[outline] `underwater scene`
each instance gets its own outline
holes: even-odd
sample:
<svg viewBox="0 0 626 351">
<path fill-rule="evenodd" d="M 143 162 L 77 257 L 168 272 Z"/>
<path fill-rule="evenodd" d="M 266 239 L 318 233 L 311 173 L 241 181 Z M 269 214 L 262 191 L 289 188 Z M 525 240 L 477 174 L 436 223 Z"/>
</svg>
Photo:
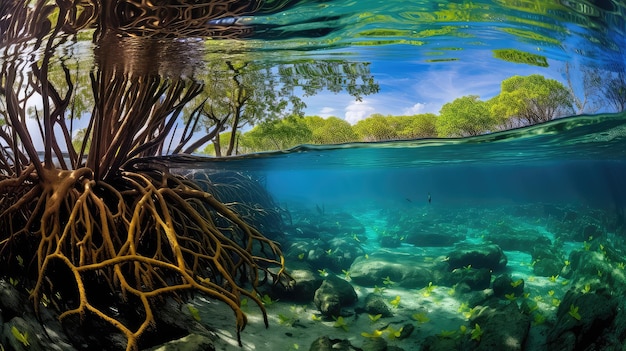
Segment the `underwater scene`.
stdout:
<svg viewBox="0 0 626 351">
<path fill-rule="evenodd" d="M 626 181 L 626 115 L 601 115 L 565 118 L 543 125 L 462 140 L 425 140 L 329 146 L 302 146 L 287 151 L 200 162 L 174 157 L 167 159 L 170 165 L 219 182 L 222 177 L 249 177 L 266 189 L 275 205 L 263 203 L 263 208 L 275 208 L 282 218 L 282 225 L 264 223 L 266 235 L 282 244 L 287 268 L 296 284 L 288 290 L 271 290 L 263 297 L 271 323 L 269 330 L 255 329 L 243 338 L 244 349 L 377 350 L 545 350 L 585 349 L 620 350 L 620 307 L 626 280 Z M 255 201 L 247 196 L 239 201 Z"/>
<path fill-rule="evenodd" d="M 622 0 L 363 0 L 0 0 L 0 350 L 62 350 L 393 351 L 500 350 L 622 351 L 626 349 L 626 3 Z"/>
</svg>

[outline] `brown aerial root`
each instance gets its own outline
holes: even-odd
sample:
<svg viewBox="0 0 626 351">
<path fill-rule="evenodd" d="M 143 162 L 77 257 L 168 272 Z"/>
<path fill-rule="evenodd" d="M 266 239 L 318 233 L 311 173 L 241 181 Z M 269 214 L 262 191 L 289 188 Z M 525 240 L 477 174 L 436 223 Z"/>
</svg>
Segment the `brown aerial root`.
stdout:
<svg viewBox="0 0 626 351">
<path fill-rule="evenodd" d="M 195 291 L 224 302 L 235 312 L 237 337 L 246 324 L 246 317 L 239 306 L 242 295 L 256 302 L 262 312 L 267 326 L 266 312 L 256 293 L 256 286 L 267 277 L 276 282 L 285 267 L 279 247 L 245 222 L 228 207 L 187 179 L 167 173 L 154 171 L 122 172 L 106 182 L 94 180 L 92 171 L 88 168 L 73 170 L 45 169 L 38 175 L 32 166 L 19 179 L 23 181 L 39 179 L 18 202 L 0 214 L 1 223 L 21 211 L 28 217 L 26 224 L 1 241 L 0 253 L 11 250 L 11 241 L 26 237 L 39 242 L 33 255 L 38 260 L 27 266 L 35 270 L 36 282 L 30 294 L 37 309 L 44 298 L 58 292 L 54 272 L 61 266 L 71 272 L 71 277 L 63 276 L 74 283 L 74 304 L 62 309 L 61 320 L 73 315 L 83 317 L 88 314 L 97 316 L 122 332 L 128 339 L 127 350 L 137 350 L 139 337 L 155 322 L 154 303 L 167 296 L 182 298 L 185 291 Z M 120 303 L 139 300 L 143 310 L 141 323 L 128 323 L 122 318 L 108 314 L 109 308 L 101 303 L 102 292 L 121 293 Z M 19 188 L 15 178 L 0 180 L 0 188 L 6 191 Z M 237 281 L 249 281 L 251 289 L 247 290 Z M 268 270 L 272 267 L 280 267 L 279 273 L 273 274 Z M 98 289 L 93 289 L 94 281 L 98 282 Z"/>
</svg>

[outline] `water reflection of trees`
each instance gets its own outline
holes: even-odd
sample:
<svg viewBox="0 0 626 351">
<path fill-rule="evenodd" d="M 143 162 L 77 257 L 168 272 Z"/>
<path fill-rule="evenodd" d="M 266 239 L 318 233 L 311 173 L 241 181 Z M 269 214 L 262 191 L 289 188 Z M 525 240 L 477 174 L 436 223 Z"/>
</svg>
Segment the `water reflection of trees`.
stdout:
<svg viewBox="0 0 626 351">
<path fill-rule="evenodd" d="M 21 277 L 20 284 L 29 291 L 37 311 L 43 302 L 59 307 L 60 320 L 72 323 L 84 317 L 95 318 L 126 336 L 128 350 L 139 348 L 139 338 L 156 324 L 154 310 L 164 297 L 186 298 L 188 291 L 198 292 L 226 303 L 235 313 L 237 336 L 247 321 L 239 305 L 243 297 L 255 302 L 266 316 L 256 290 L 263 281 L 284 282 L 282 255 L 277 245 L 257 229 L 271 230 L 281 223 L 264 190 L 248 177 L 228 177 L 230 183 L 219 186 L 208 180 L 194 180 L 172 174 L 164 163 L 139 161 L 145 156 L 156 156 L 173 151 L 188 151 L 212 138 L 193 139 L 201 124 L 207 134 L 227 128 L 237 129 L 255 119 L 301 112 L 303 105 L 295 90 L 304 84 L 303 92 L 311 95 L 323 89 L 338 91 L 345 88 L 356 97 L 378 91 L 366 66 L 342 61 L 288 63 L 274 67 L 245 59 L 225 61 L 221 80 L 212 80 L 211 70 L 201 75 L 193 69 L 202 50 L 195 41 L 136 38 L 116 46 L 106 41 L 113 37 L 99 27 L 94 36 L 99 48 L 93 66 L 84 73 L 78 62 L 64 57 L 64 46 L 80 28 L 111 22 L 101 15 L 109 11 L 89 2 L 59 3 L 54 6 L 43 0 L 31 6 L 15 1 L 2 3 L 2 70 L 0 74 L 0 110 L 4 123 L 0 127 L 0 228 L 10 228 L 0 234 L 0 269 L 5 276 Z M 231 197 L 238 192 L 245 192 L 246 202 L 227 206 L 217 200 L 222 195 Z M 72 140 L 79 123 L 86 123 L 83 141 Z M 160 56 L 159 65 L 149 64 L 155 55 Z M 43 141 L 43 154 L 37 145 L 36 140 Z"/>
<path fill-rule="evenodd" d="M 193 123 L 203 136 L 190 143 L 185 149 L 176 149 L 175 152 L 191 153 L 210 141 L 220 157 L 221 144 L 220 133 L 226 131 L 235 136 L 228 139 L 224 154 L 229 155 L 236 153 L 238 131 L 244 127 L 292 116 L 302 116 L 305 106 L 305 97 L 314 95 L 324 90 L 336 93 L 345 91 L 356 99 L 378 92 L 379 87 L 371 74 L 367 63 L 353 62 L 342 60 L 324 60 L 316 61 L 310 60 L 273 64 L 262 63 L 243 59 L 230 60 L 214 59 L 209 61 L 210 69 L 206 70 L 209 74 L 201 76 L 205 84 L 205 90 L 195 99 L 201 103 L 201 107 L 192 116 L 198 120 Z"/>
</svg>

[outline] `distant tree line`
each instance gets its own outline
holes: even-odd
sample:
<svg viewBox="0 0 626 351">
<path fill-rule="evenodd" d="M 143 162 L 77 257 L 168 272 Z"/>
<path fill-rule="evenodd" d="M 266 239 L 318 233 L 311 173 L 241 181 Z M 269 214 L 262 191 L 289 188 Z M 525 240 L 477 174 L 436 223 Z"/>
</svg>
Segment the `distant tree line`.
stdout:
<svg viewBox="0 0 626 351">
<path fill-rule="evenodd" d="M 435 137 L 458 137 L 471 136 L 540 123 L 572 114 L 593 113 L 599 110 L 608 110 L 620 112 L 626 110 L 626 78 L 623 72 L 602 77 L 598 71 L 586 71 L 583 76 L 583 91 L 580 98 L 575 92 L 566 66 L 567 86 L 554 79 L 549 79 L 540 75 L 514 76 L 502 81 L 500 94 L 488 100 L 481 100 L 479 96 L 473 95 L 463 96 L 443 105 L 438 115 L 429 113 L 406 116 L 383 115 L 376 113 L 352 125 L 340 118 L 334 117 L 324 118 L 317 116 L 305 116 L 291 115 L 285 118 L 268 120 L 259 123 L 246 133 L 237 132 L 236 137 L 237 152 L 241 153 L 285 149 L 302 144 L 326 144 L 368 141 L 380 141 Z M 202 151 L 208 154 L 228 154 L 227 150 L 215 151 L 214 145 L 210 145 Z M 225 132 L 219 137 L 225 142 L 232 145 L 231 132 Z"/>
</svg>

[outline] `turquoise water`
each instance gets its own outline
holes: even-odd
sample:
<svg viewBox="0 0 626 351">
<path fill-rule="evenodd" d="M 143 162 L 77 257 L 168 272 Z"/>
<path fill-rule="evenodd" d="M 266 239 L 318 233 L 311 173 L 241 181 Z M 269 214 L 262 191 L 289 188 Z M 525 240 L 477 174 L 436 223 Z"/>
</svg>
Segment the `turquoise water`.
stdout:
<svg viewBox="0 0 626 351">
<path fill-rule="evenodd" d="M 322 315 L 301 293 L 276 295 L 279 301 L 269 309 L 272 336 L 289 335 L 279 341 L 259 341 L 255 328 L 244 340 L 244 348 L 305 348 L 324 335 L 365 347 L 371 334 L 379 331 L 387 344 L 407 350 L 428 350 L 434 344 L 445 350 L 499 348 L 504 340 L 521 346 L 515 350 L 550 350 L 562 341 L 561 334 L 590 322 L 572 323 L 571 305 L 579 308 L 591 296 L 616 296 L 583 308 L 588 315 L 604 302 L 620 304 L 624 278 L 626 215 L 626 114 L 567 117 L 540 125 L 471 138 L 446 140 L 436 139 L 320 146 L 303 145 L 289 150 L 218 159 L 171 157 L 166 162 L 174 169 L 185 173 L 191 170 L 219 177 L 224 172 L 238 172 L 254 178 L 267 190 L 283 214 L 282 234 L 266 231 L 284 247 L 287 268 L 299 276 L 303 269 L 319 273 L 320 279 L 336 276 L 350 283 L 357 290 L 358 302 L 344 305 L 341 313 L 347 324 L 346 330 L 338 329 L 337 322 Z M 495 242 L 506 257 L 506 266 L 490 267 L 486 284 L 471 288 L 449 276 L 475 273 L 481 261 L 468 260 L 460 266 L 451 266 L 454 252 L 468 245 L 475 248 L 492 247 Z M 520 306 L 523 313 L 515 309 L 506 313 L 527 322 L 527 332 L 512 333 L 501 327 L 513 321 L 478 311 L 486 305 L 498 312 L 506 306 Z M 582 338 L 599 344 L 616 330 L 614 325 L 591 318 L 604 327 L 591 327 L 594 332 L 574 332 Z M 372 296 L 380 297 L 391 310 L 391 315 L 374 322 L 376 312 L 363 311 L 364 301 Z M 497 281 L 504 278 L 523 283 L 523 290 L 492 296 Z M 416 328 L 408 337 L 395 337 L 394 330 Z M 432 273 L 415 278 L 409 274 L 425 268 Z M 470 339 L 479 324 L 486 336 Z"/>
<path fill-rule="evenodd" d="M 305 145 L 281 152 L 271 152 L 225 158 L 189 159 L 174 156 L 167 159 L 173 169 L 178 166 L 211 172 L 234 171 L 249 173 L 262 178 L 267 189 L 279 202 L 287 204 L 296 200 L 311 206 L 315 204 L 350 208 L 367 203 L 371 206 L 426 206 L 429 193 L 432 207 L 443 207 L 453 205 L 479 206 L 498 203 L 519 204 L 542 202 L 573 204 L 610 209 L 625 207 L 626 189 L 622 179 L 626 168 L 626 117 L 622 114 L 564 118 L 540 125 L 471 138 L 457 139 L 425 139 L 409 141 L 345 144 L 325 146 Z"/>
</svg>

